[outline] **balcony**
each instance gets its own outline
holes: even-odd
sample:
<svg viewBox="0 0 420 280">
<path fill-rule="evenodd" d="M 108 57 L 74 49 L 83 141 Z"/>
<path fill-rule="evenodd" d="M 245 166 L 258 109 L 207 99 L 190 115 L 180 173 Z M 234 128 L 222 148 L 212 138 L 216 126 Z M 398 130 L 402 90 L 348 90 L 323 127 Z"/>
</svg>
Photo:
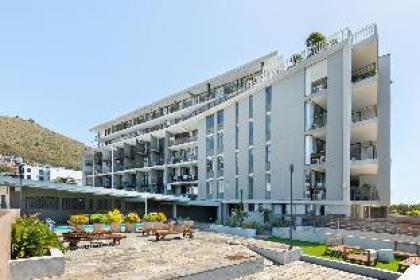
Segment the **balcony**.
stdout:
<svg viewBox="0 0 420 280">
<path fill-rule="evenodd" d="M 356 83 L 365 79 L 375 76 L 377 72 L 377 67 L 375 62 L 374 62 L 360 68 L 356 69 L 352 71 L 352 82 L 355 83 Z"/>
<path fill-rule="evenodd" d="M 377 148 L 376 143 L 370 141 L 370 142 L 352 144 L 350 148 L 350 157 L 352 161 L 368 160 L 377 159 Z"/>
<path fill-rule="evenodd" d="M 317 80 L 311 83 L 311 94 L 315 94 L 322 91 L 327 89 L 327 77 L 323 77 L 323 78 Z"/>
<path fill-rule="evenodd" d="M 185 175 L 173 176 L 171 176 L 170 181 L 171 179 L 171 183 L 184 183 L 193 182 L 197 182 L 197 176 L 195 175 L 187 175 L 183 174 Z"/>
<path fill-rule="evenodd" d="M 374 105 L 370 105 L 365 107 L 361 109 L 352 111 L 352 119 L 353 123 L 359 122 L 367 120 L 376 118 L 377 116 L 377 106 L 376 104 Z"/>
<path fill-rule="evenodd" d="M 310 163 L 314 165 L 326 164 L 326 155 L 325 151 L 321 151 L 319 152 L 315 152 L 311 153 L 311 159 Z"/>
<path fill-rule="evenodd" d="M 170 164 L 174 164 L 187 163 L 192 162 L 197 160 L 197 155 L 186 155 L 188 156 L 177 157 L 173 157 L 169 159 L 168 159 L 167 163 Z"/>
<path fill-rule="evenodd" d="M 320 129 L 321 128 L 325 127 L 327 124 L 327 113 L 323 113 L 323 114 L 314 115 L 312 124 L 309 126 L 308 130 Z"/>
<path fill-rule="evenodd" d="M 323 182 L 318 182 L 311 186 L 309 183 L 306 183 L 306 190 L 305 194 L 307 199 L 314 200 L 325 200 L 326 198 L 326 192 L 325 183 Z"/>
<path fill-rule="evenodd" d="M 378 201 L 379 199 L 379 195 L 376 186 L 364 183 L 362 186 L 351 186 L 350 189 L 350 200 L 353 201 Z"/>
<path fill-rule="evenodd" d="M 190 137 L 185 137 L 173 139 L 170 140 L 169 147 L 178 146 L 176 145 L 181 145 L 189 143 L 196 142 L 198 140 L 197 136 L 188 136 Z"/>
</svg>

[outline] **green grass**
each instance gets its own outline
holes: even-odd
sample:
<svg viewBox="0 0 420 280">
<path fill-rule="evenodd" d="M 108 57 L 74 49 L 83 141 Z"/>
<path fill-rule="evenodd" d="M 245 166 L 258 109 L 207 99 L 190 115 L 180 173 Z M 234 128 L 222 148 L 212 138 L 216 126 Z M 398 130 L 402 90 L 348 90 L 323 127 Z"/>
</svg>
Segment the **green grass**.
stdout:
<svg viewBox="0 0 420 280">
<path fill-rule="evenodd" d="M 336 257 L 325 255 L 325 251 L 326 247 L 325 244 L 319 243 L 309 242 L 305 241 L 293 240 L 293 246 L 299 246 L 305 254 L 309 255 L 328 259 L 344 261 L 341 257 Z M 384 263 L 379 261 L 375 267 L 391 271 L 398 272 L 398 265 L 400 260 L 396 259 L 390 263 Z M 269 241 L 277 242 L 285 244 L 290 245 L 289 239 L 287 239 L 276 237 L 270 237 L 266 239 Z"/>
</svg>

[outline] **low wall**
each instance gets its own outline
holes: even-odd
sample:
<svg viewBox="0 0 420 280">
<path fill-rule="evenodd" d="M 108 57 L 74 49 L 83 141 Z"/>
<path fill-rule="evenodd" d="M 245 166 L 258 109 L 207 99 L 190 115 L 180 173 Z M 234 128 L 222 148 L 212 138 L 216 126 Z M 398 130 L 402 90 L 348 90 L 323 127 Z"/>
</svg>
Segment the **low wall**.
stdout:
<svg viewBox="0 0 420 280">
<path fill-rule="evenodd" d="M 378 279 L 395 280 L 399 278 L 402 274 L 401 273 L 389 271 L 372 267 L 355 264 L 341 261 L 332 260 L 311 256 L 306 255 L 302 255 L 300 260 L 307 262 L 323 266 L 340 270 L 361 275 Z"/>
<path fill-rule="evenodd" d="M 19 218 L 19 210 L 12 209 L 14 210 L 0 210 L 0 279 L 8 279 L 8 264 L 10 260 L 11 256 L 11 225 L 18 216 Z"/>
<path fill-rule="evenodd" d="M 220 225 L 212 224 L 210 224 L 210 230 L 212 230 L 221 233 L 239 236 L 249 238 L 254 238 L 256 235 L 256 230 L 254 229 L 245 229 L 237 227 L 232 227 Z"/>
<path fill-rule="evenodd" d="M 364 235 L 363 232 L 356 234 L 352 231 L 342 230 L 336 230 L 328 228 L 322 228 L 306 227 L 302 226 L 300 227 L 296 227 L 292 234 L 294 239 L 303 241 L 307 241 L 321 243 L 325 243 L 325 240 L 330 236 L 335 234 L 339 234 L 343 236 L 344 240 L 344 244 L 350 245 L 359 246 L 363 248 L 376 249 L 394 249 L 394 240 L 398 240 L 399 235 L 391 236 L 387 235 L 386 237 L 392 237 L 394 238 L 386 239 L 378 233 L 376 238 L 369 235 Z M 272 235 L 277 236 L 283 238 L 289 238 L 289 228 L 272 228 Z M 403 250 L 410 251 L 409 248 Z"/>
<path fill-rule="evenodd" d="M 262 256 L 275 263 L 283 265 L 287 264 L 300 260 L 301 254 L 300 250 L 298 248 L 294 248 L 290 250 L 278 250 L 256 246 L 248 246 L 248 248 L 261 255 Z"/>
<path fill-rule="evenodd" d="M 45 277 L 54 276 L 58 276 L 64 273 L 65 265 L 65 258 L 61 251 L 57 249 L 52 249 L 50 256 L 39 257 L 35 257 L 24 259 L 18 259 L 9 261 L 9 267 L 10 275 L 9 273 L 10 280 L 24 280 L 28 279 Z"/>
<path fill-rule="evenodd" d="M 260 272 L 264 270 L 264 259 L 260 257 L 253 257 L 248 260 L 235 264 L 211 269 L 187 275 L 180 276 L 173 278 L 172 277 L 169 279 L 188 280 L 204 280 L 211 279 L 224 280 L 235 279 L 244 276 Z"/>
</svg>

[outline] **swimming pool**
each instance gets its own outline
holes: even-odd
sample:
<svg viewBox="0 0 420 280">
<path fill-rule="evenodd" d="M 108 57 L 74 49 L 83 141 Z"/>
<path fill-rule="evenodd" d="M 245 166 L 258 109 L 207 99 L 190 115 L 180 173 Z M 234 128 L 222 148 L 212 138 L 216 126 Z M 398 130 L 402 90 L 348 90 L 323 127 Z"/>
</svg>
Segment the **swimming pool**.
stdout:
<svg viewBox="0 0 420 280">
<path fill-rule="evenodd" d="M 70 232 L 70 226 L 66 225 L 61 225 L 59 226 L 55 226 L 53 227 L 53 231 L 56 233 L 66 233 Z M 93 225 L 85 225 L 84 228 L 86 232 L 93 232 Z M 121 232 L 125 232 L 126 228 L 125 224 L 121 224 L 120 229 Z M 111 225 L 105 225 L 104 228 L 106 230 L 111 230 Z M 141 226 L 138 222 L 135 226 L 136 226 L 136 230 L 137 229 L 141 228 Z"/>
</svg>

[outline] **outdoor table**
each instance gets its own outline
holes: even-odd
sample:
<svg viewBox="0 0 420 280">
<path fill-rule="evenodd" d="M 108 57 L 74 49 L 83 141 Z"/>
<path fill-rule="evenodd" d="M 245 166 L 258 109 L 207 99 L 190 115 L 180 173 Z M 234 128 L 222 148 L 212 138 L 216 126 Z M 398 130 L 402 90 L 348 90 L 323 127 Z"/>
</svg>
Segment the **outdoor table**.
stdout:
<svg viewBox="0 0 420 280">
<path fill-rule="evenodd" d="M 420 257 L 416 256 L 418 257 L 410 257 L 400 262 L 398 270 L 400 271 L 404 271 L 409 267 L 413 265 L 420 265 Z"/>
</svg>

